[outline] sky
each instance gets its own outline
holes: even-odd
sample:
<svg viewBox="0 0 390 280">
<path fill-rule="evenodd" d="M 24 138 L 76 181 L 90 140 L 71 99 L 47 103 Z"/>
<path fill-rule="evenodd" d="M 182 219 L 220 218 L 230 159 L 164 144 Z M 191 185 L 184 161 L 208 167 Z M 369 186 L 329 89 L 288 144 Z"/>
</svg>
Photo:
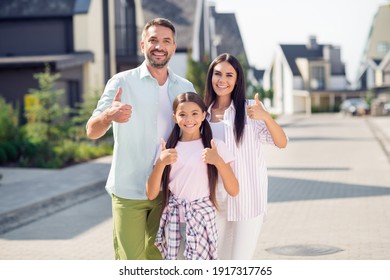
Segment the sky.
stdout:
<svg viewBox="0 0 390 280">
<path fill-rule="evenodd" d="M 215 3 L 217 13 L 235 13 L 250 65 L 260 69 L 265 69 L 271 64 L 275 49 L 278 44 L 306 44 L 310 35 L 315 35 L 319 44 L 330 44 L 341 47 L 341 59 L 345 63 L 347 77 L 352 82 L 356 79 L 359 63 L 363 53 L 374 16 L 381 5 L 390 4 L 389 0 L 209 0 Z"/>
</svg>

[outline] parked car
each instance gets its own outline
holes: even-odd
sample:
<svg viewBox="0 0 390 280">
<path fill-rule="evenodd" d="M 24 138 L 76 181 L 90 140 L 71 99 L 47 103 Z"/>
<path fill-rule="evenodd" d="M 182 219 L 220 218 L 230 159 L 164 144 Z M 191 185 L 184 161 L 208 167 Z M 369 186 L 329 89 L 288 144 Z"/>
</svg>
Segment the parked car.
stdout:
<svg viewBox="0 0 390 280">
<path fill-rule="evenodd" d="M 349 115 L 358 116 L 365 115 L 370 113 L 370 108 L 368 104 L 364 99 L 360 98 L 352 98 L 343 101 L 340 106 L 340 111 L 344 113 Z"/>
<path fill-rule="evenodd" d="M 384 105 L 383 111 L 384 115 L 390 115 L 390 102 L 386 103 Z"/>
</svg>

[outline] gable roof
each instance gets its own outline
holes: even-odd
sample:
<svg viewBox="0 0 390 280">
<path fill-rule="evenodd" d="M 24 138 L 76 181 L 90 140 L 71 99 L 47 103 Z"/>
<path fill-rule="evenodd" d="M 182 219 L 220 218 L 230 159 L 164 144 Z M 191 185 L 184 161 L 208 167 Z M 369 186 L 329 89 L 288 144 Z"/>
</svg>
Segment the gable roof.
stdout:
<svg viewBox="0 0 390 280">
<path fill-rule="evenodd" d="M 306 45 L 293 45 L 281 44 L 280 46 L 282 50 L 291 69 L 294 76 L 300 75 L 300 72 L 297 65 L 295 61 L 297 58 L 318 59 L 322 58 L 323 49 L 323 45 L 318 45 L 318 47 L 314 49 L 308 49 Z"/>
<path fill-rule="evenodd" d="M 194 33 L 194 25 L 196 12 L 197 0 L 167 0 L 163 1 L 159 0 L 142 0 L 142 8 L 144 16 L 145 23 L 150 20 L 157 17 L 161 17 L 169 19 L 175 25 L 177 41 L 176 42 L 178 50 L 183 49 L 189 49 L 192 45 Z"/>
<path fill-rule="evenodd" d="M 0 0 L 0 19 L 27 18 L 50 17 L 72 16 L 73 14 L 87 13 L 90 5 L 90 0 Z"/>
<path fill-rule="evenodd" d="M 246 65 L 249 65 L 248 59 L 246 55 L 244 44 L 242 39 L 238 24 L 234 13 L 217 13 L 214 8 L 212 11 L 215 22 L 215 29 L 216 35 L 220 35 L 220 41 L 217 47 L 217 54 L 225 53 L 229 53 L 237 57 L 245 60 Z"/>
<path fill-rule="evenodd" d="M 305 58 L 309 60 L 323 60 L 324 54 L 323 56 L 323 51 L 325 46 L 332 46 L 330 45 L 322 45 L 318 44 L 315 48 L 310 48 L 306 45 L 300 44 L 280 44 L 281 49 L 285 56 L 294 76 L 300 76 L 301 74 L 298 67 L 296 63 L 296 58 Z M 340 67 L 342 68 L 336 67 L 336 68 L 332 67 L 332 75 L 345 75 L 345 67 Z"/>
<path fill-rule="evenodd" d="M 258 81 L 263 80 L 265 71 L 266 70 L 262 69 L 253 68 L 253 73 L 255 77 Z"/>
</svg>

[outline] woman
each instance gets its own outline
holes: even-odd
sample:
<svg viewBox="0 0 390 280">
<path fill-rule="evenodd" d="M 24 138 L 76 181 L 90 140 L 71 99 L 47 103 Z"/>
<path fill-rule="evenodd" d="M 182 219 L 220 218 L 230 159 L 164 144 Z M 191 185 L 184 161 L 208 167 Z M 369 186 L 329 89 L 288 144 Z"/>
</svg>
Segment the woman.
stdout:
<svg viewBox="0 0 390 280">
<path fill-rule="evenodd" d="M 239 62 L 233 55 L 225 53 L 218 56 L 210 65 L 206 79 L 205 94 L 205 102 L 208 108 L 210 125 L 213 131 L 214 138 L 223 140 L 235 157 L 233 168 L 240 186 L 240 193 L 234 197 L 227 195 L 221 186 L 217 188 L 217 201 L 220 211 L 217 212 L 218 246 L 218 254 L 220 259 L 252 259 L 255 251 L 257 242 L 267 209 L 267 200 L 268 180 L 262 145 L 266 143 L 282 148 L 286 147 L 288 140 L 283 130 L 265 109 L 256 93 L 255 100 L 245 100 L 245 94 L 246 90 L 244 72 Z"/>
</svg>

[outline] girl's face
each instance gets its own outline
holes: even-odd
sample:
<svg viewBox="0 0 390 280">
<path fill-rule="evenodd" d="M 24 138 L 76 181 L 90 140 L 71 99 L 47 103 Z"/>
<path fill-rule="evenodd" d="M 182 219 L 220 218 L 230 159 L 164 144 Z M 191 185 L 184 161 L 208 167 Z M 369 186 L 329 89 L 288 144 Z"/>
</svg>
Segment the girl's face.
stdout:
<svg viewBox="0 0 390 280">
<path fill-rule="evenodd" d="M 174 120 L 182 130 L 182 134 L 181 139 L 183 141 L 188 141 L 197 139 L 201 138 L 200 127 L 206 116 L 206 112 L 202 112 L 202 109 L 194 102 L 183 102 L 178 105 L 174 114 L 173 117 Z"/>
<path fill-rule="evenodd" d="M 231 96 L 231 92 L 232 93 L 237 80 L 237 73 L 233 67 L 229 62 L 225 61 L 224 61 L 214 66 L 212 77 L 212 83 L 213 89 L 218 97 Z"/>
</svg>

